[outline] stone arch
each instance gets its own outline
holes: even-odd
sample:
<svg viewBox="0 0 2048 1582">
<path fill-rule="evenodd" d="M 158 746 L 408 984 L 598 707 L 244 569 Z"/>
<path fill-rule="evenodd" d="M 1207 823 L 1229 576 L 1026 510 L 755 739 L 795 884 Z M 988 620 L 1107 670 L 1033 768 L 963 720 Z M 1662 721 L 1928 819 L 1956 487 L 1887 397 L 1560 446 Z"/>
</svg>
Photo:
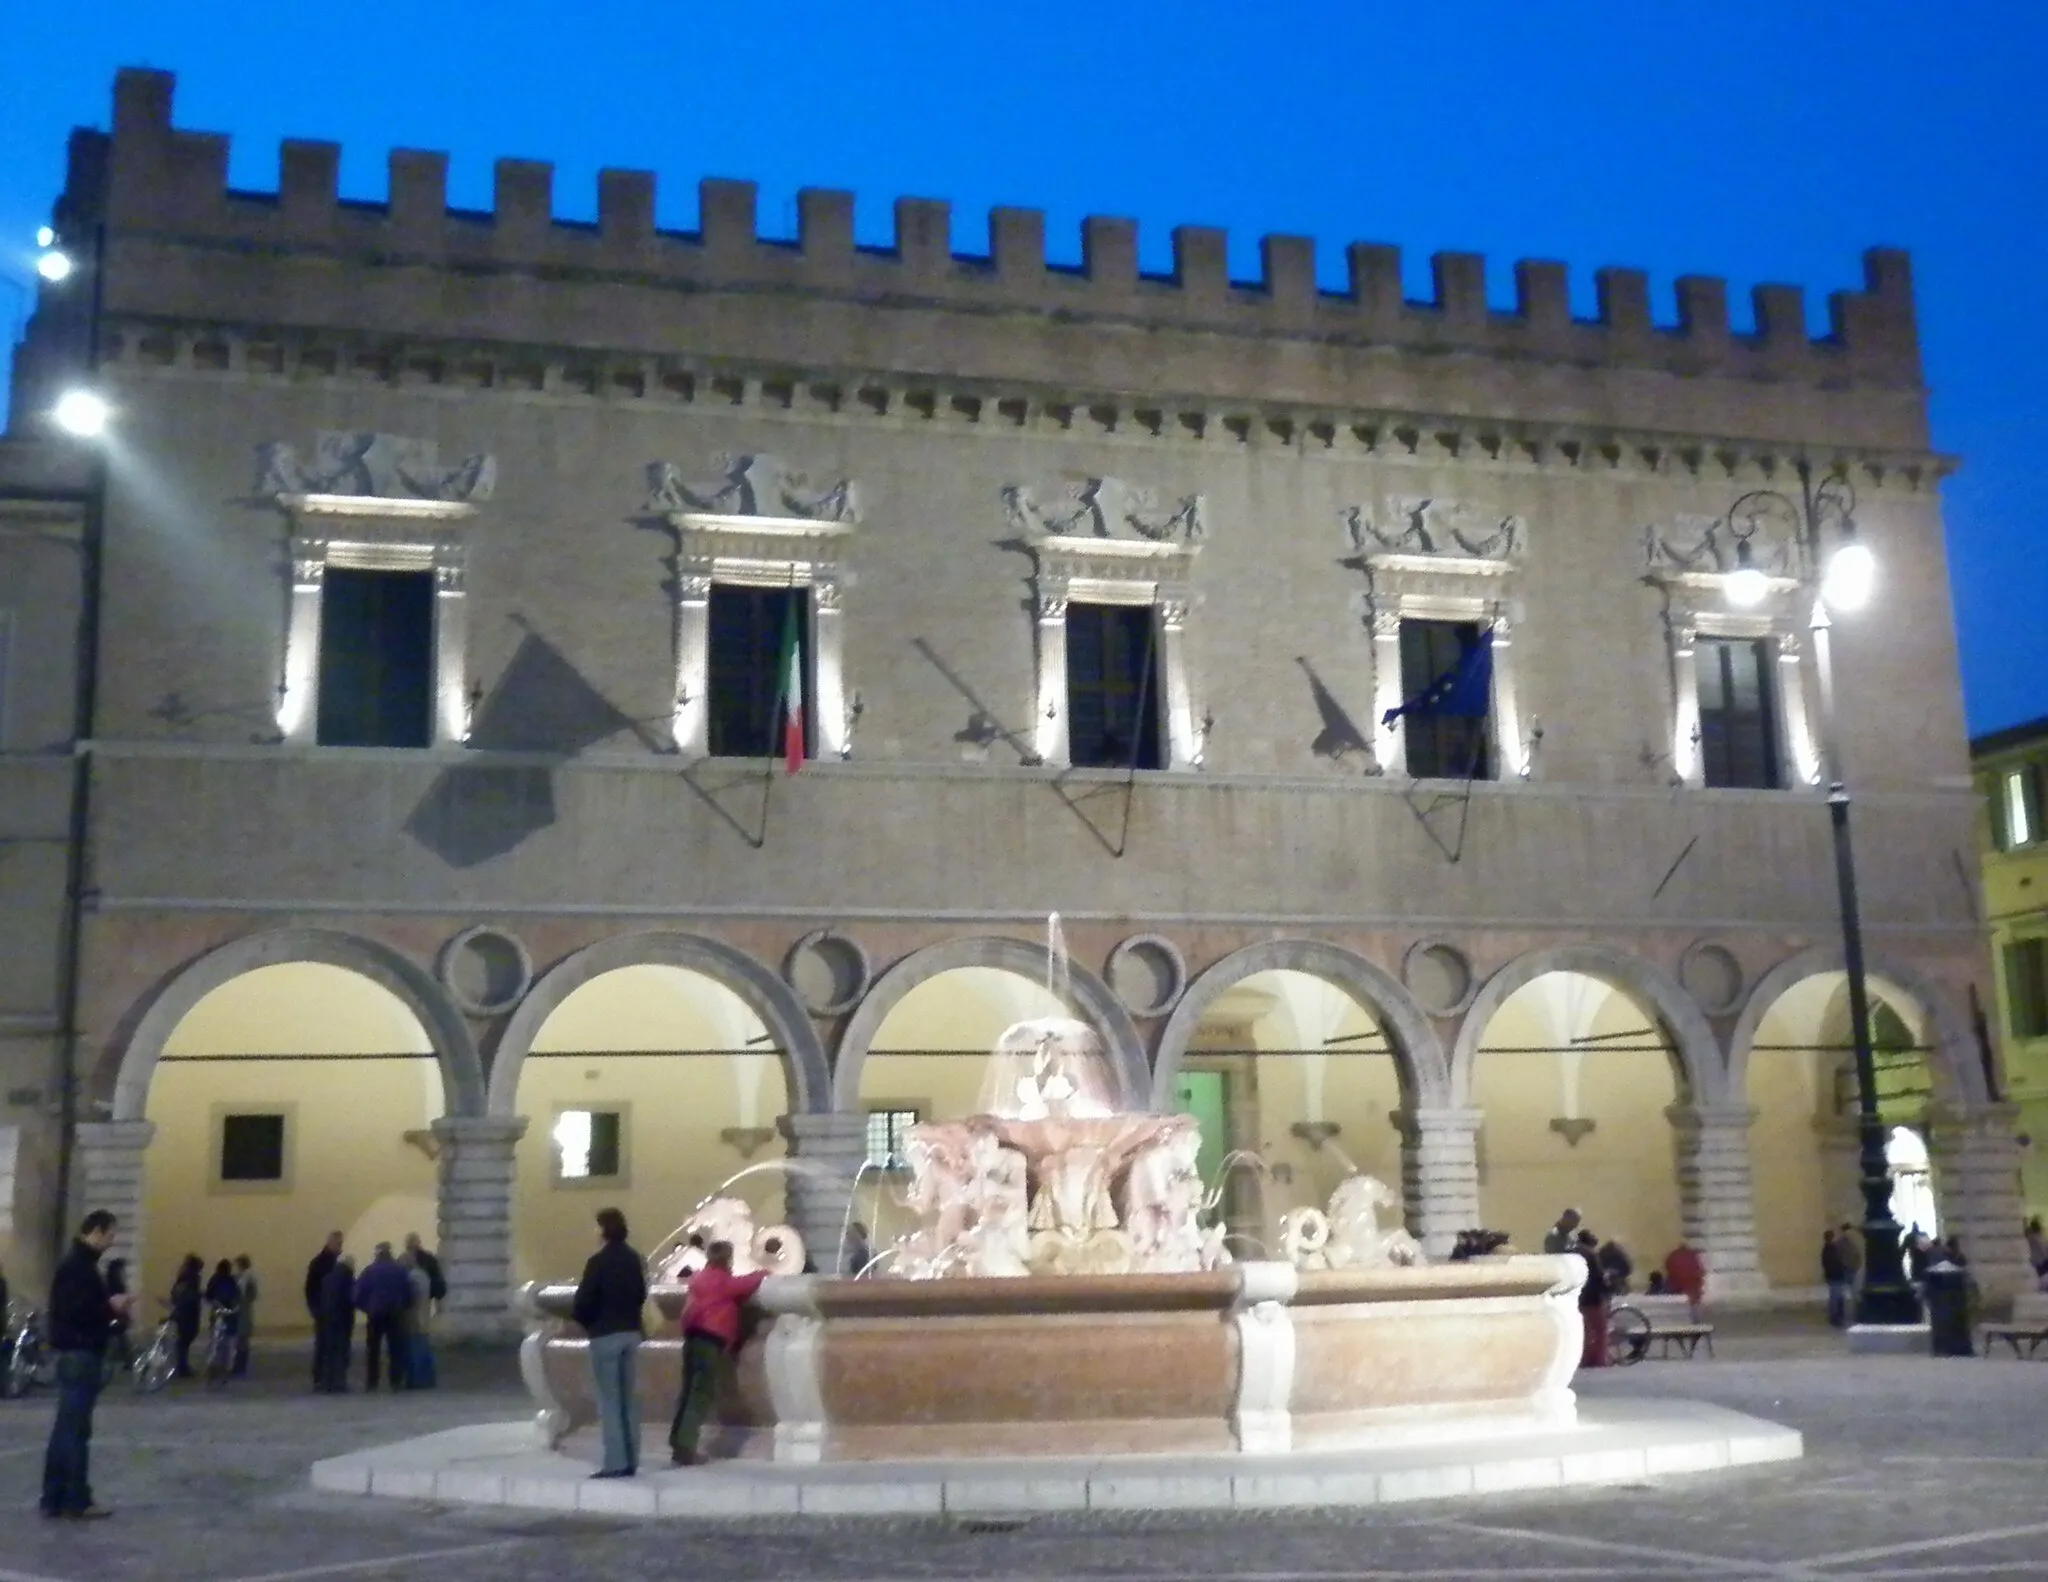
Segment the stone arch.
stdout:
<svg viewBox="0 0 2048 1582">
<path fill-rule="evenodd" d="M 910 990 L 942 973 L 966 967 L 983 967 L 1009 971 L 1044 983 L 1049 975 L 1050 955 L 1046 945 L 1004 936 L 983 936 L 948 941 L 920 949 L 895 963 L 877 979 L 850 1018 L 840 1040 L 832 1087 L 836 1108 L 847 1113 L 859 1112 L 861 1073 L 872 1042 L 888 1016 Z M 1143 1040 L 1133 1017 L 1102 980 L 1076 963 L 1068 963 L 1070 1000 L 1101 1032 L 1122 1086 L 1126 1104 L 1144 1104 L 1151 1081 Z"/>
<path fill-rule="evenodd" d="M 1449 1072 L 1454 1104 L 1470 1103 L 1475 1059 L 1490 1023 L 1509 997 L 1533 980 L 1552 972 L 1570 972 L 1600 979 L 1651 1011 L 1671 1037 L 1686 1093 L 1682 1100 L 1698 1106 L 1718 1103 L 1726 1089 L 1720 1047 L 1703 1010 L 1672 976 L 1639 957 L 1606 946 L 1574 944 L 1544 948 L 1519 955 L 1496 971 L 1482 986 L 1462 1019 L 1452 1053 Z"/>
<path fill-rule="evenodd" d="M 1207 1011 L 1225 991 L 1247 978 L 1266 971 L 1291 970 L 1314 976 L 1346 991 L 1386 1022 L 1404 1094 L 1411 1105 L 1430 1108 L 1447 1102 L 1448 1080 L 1441 1044 L 1429 1021 L 1397 978 L 1379 966 L 1345 948 L 1319 941 L 1282 939 L 1244 947 L 1216 961 L 1191 983 L 1162 1029 L 1152 1087 L 1153 1107 L 1168 1110 L 1185 1052 Z"/>
<path fill-rule="evenodd" d="M 1931 1052 L 1953 1084 L 1956 1095 L 1972 1105 L 1988 1102 L 1990 1097 L 1972 1029 L 1947 989 L 1907 963 L 1880 957 L 1867 963 L 1867 977 L 1880 979 L 1909 997 L 1925 1017 L 1933 1048 Z M 1729 1094 L 1739 1101 L 1746 1090 L 1750 1058 L 1762 1019 L 1785 993 L 1802 980 L 1823 973 L 1845 971 L 1844 951 L 1839 944 L 1810 947 L 1778 964 L 1759 979 L 1741 1009 L 1730 1037 L 1727 1083 Z"/>
<path fill-rule="evenodd" d="M 780 977 L 742 951 L 713 939 L 671 930 L 647 930 L 609 937 L 574 952 L 551 967 L 535 984 L 509 1017 L 490 1067 L 487 1113 L 507 1117 L 517 1114 L 517 1091 L 522 1065 L 545 1021 L 574 991 L 609 972 L 629 966 L 669 966 L 699 973 L 732 991 L 758 1015 L 781 1052 L 792 1110 L 814 1114 L 829 1106 L 830 1074 L 824 1049 L 807 1012 Z"/>
<path fill-rule="evenodd" d="M 186 1015 L 210 992 L 258 968 L 295 963 L 323 964 L 346 970 L 372 981 L 398 998 L 417 1018 L 435 1054 L 443 1080 L 445 1113 L 452 1118 L 483 1114 L 484 1090 L 482 1067 L 470 1029 L 450 997 L 427 970 L 380 942 L 340 931 L 310 928 L 282 928 L 249 935 L 212 949 L 170 977 L 138 1019 L 122 1054 L 114 1089 L 111 1118 L 118 1121 L 144 1118 L 149 1084 L 169 1038 Z"/>
</svg>

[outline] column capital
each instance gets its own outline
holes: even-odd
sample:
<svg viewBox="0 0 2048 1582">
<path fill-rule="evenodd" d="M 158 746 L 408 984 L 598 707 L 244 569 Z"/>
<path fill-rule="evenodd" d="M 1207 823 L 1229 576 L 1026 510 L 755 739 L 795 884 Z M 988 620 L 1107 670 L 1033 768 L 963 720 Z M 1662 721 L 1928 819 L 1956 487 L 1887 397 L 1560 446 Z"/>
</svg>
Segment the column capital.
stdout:
<svg viewBox="0 0 2048 1582">
<path fill-rule="evenodd" d="M 1666 1107 L 1664 1114 L 1673 1127 L 1682 1131 L 1698 1131 L 1714 1129 L 1729 1129 L 1746 1131 L 1760 1113 L 1755 1107 L 1739 1104 L 1696 1105 L 1679 1102 Z"/>
<path fill-rule="evenodd" d="M 822 1113 L 789 1113 L 778 1117 L 776 1124 L 778 1130 L 787 1141 L 800 1149 L 803 1143 L 849 1142 L 858 1139 L 864 1147 L 867 1133 L 867 1114 L 863 1111 L 835 1111 Z"/>
<path fill-rule="evenodd" d="M 431 1123 L 431 1131 L 443 1144 L 459 1147 L 466 1145 L 498 1143 L 509 1146 L 515 1144 L 524 1136 L 531 1121 L 527 1116 L 442 1117 Z"/>
<path fill-rule="evenodd" d="M 1406 1136 L 1426 1133 L 1475 1136 L 1484 1124 L 1484 1110 L 1474 1107 L 1416 1107 L 1388 1112 L 1391 1123 Z"/>
<path fill-rule="evenodd" d="M 97 1151 L 144 1150 L 149 1146 L 157 1131 L 156 1123 L 146 1120 L 82 1122 L 75 1125 L 74 1136 L 78 1147 Z"/>
</svg>

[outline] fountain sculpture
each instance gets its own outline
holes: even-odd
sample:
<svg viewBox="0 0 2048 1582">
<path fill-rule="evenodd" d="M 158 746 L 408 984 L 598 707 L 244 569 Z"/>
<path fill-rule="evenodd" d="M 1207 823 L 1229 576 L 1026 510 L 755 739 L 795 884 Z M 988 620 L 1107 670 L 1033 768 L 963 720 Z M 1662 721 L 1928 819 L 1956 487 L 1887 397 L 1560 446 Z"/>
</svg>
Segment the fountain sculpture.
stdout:
<svg viewBox="0 0 2048 1582">
<path fill-rule="evenodd" d="M 672 1320 L 709 1241 L 731 1242 L 737 1268 L 771 1271 L 755 1302 L 765 1320 L 742 1354 L 715 1451 L 743 1457 L 801 1461 L 1359 1446 L 1570 1424 L 1580 1325 L 1574 1298 L 1584 1268 L 1578 1259 L 1510 1256 L 1430 1266 L 1407 1231 L 1378 1223 L 1400 1200 L 1384 1183 L 1354 1171 L 1323 1209 L 1294 1209 L 1278 1227 L 1285 1261 L 1231 1261 L 1196 1163 L 1201 1139 L 1194 1117 L 1131 1111 L 1098 1034 L 1081 1021 L 1053 1016 L 1012 1025 L 993 1050 L 984 1113 L 909 1129 L 903 1202 L 915 1225 L 882 1260 L 889 1273 L 861 1279 L 803 1276 L 804 1243 L 788 1225 L 756 1226 L 747 1203 L 722 1191 L 702 1204 L 651 1259 L 655 1305 Z M 539 1321 L 522 1356 L 552 1444 L 595 1419 L 584 1341 L 564 1320 L 572 1288 L 541 1285 L 528 1292 Z M 678 1370 L 657 1363 L 640 1369 L 645 1412 L 658 1423 L 672 1410 Z M 1050 988 L 1066 999 L 1064 955 L 1056 916 L 1049 925 Z"/>
</svg>

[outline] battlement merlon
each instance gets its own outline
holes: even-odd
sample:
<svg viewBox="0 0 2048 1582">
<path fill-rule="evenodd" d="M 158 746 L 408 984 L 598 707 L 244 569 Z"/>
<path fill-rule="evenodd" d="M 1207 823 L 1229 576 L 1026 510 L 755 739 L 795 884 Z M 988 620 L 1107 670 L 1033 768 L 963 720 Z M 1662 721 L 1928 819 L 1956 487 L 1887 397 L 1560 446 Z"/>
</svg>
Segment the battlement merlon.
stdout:
<svg viewBox="0 0 2048 1582">
<path fill-rule="evenodd" d="M 1598 270 L 1596 318 L 1572 318 L 1565 266 L 1541 260 L 1515 264 L 1515 310 L 1498 312 L 1487 303 L 1485 259 L 1465 252 L 1434 255 L 1432 301 L 1404 301 L 1398 249 L 1363 243 L 1347 248 L 1348 288 L 1335 294 L 1318 288 L 1313 241 L 1285 235 L 1262 238 L 1259 281 L 1230 280 L 1224 231 L 1187 225 L 1174 230 L 1171 277 L 1140 275 L 1134 222 L 1094 216 L 1083 221 L 1080 269 L 1047 266 L 1043 215 L 1016 207 L 993 210 L 987 257 L 953 255 L 946 202 L 898 199 L 893 249 L 856 246 L 850 193 L 802 191 L 796 244 L 760 238 L 752 182 L 703 180 L 699 231 L 680 235 L 655 229 L 653 175 L 613 169 L 600 173 L 596 226 L 554 219 L 551 164 L 500 159 L 488 215 L 448 209 L 445 154 L 393 150 L 386 203 L 342 202 L 337 191 L 339 148 L 330 142 L 285 141 L 276 195 L 239 193 L 227 186 L 227 138 L 173 126 L 171 74 L 126 68 L 116 75 L 112 134 L 76 137 L 61 220 L 102 219 L 113 233 L 136 232 L 167 240 L 301 248 L 390 260 L 599 271 L 700 286 L 760 285 L 1052 312 L 1200 328 L 1257 327 L 1314 338 L 1568 359 L 1583 365 L 1655 366 L 1677 373 L 1919 387 L 1921 371 L 1908 256 L 1884 247 L 1864 253 L 1864 289 L 1832 294 L 1830 334 L 1816 341 L 1807 336 L 1801 288 L 1767 284 L 1754 289 L 1755 334 L 1731 333 L 1725 282 L 1697 276 L 1678 281 L 1676 327 L 1657 327 L 1641 270 Z"/>
</svg>

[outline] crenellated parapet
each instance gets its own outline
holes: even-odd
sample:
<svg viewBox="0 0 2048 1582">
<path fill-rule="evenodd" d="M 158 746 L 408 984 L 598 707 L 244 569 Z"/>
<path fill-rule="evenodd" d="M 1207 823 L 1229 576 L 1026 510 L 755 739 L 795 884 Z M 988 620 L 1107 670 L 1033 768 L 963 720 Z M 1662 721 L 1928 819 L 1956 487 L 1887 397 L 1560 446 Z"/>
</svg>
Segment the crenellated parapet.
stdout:
<svg viewBox="0 0 2048 1582">
<path fill-rule="evenodd" d="M 1045 376 L 1096 373 L 1104 382 L 1143 389 L 1148 366 L 1134 347 L 1117 358 L 1061 340 L 1078 332 L 1114 343 L 1138 329 L 1252 337 L 1286 345 L 1249 366 L 1233 355 L 1215 359 L 1280 396 L 1321 400 L 1358 385 L 1388 353 L 1461 353 L 1594 375 L 1621 369 L 1825 390 L 1884 390 L 1917 411 L 1920 367 L 1908 258 L 1888 248 L 1865 253 L 1863 289 L 1833 294 L 1829 334 L 1809 337 L 1801 288 L 1771 284 L 1755 289 L 1755 332 L 1733 331 L 1725 282 L 1692 276 L 1678 281 L 1674 323 L 1658 324 L 1642 270 L 1599 270 L 1595 317 L 1573 318 L 1565 265 L 1528 259 L 1514 265 L 1514 308 L 1489 305 L 1486 260 L 1466 252 L 1435 254 L 1430 300 L 1405 300 L 1398 248 L 1350 245 L 1342 291 L 1323 289 L 1311 239 L 1264 237 L 1258 280 L 1231 279 L 1224 231 L 1187 225 L 1174 230 L 1171 275 L 1140 272 L 1135 222 L 1098 216 L 1083 221 L 1080 267 L 1049 264 L 1042 213 L 1003 207 L 990 213 L 986 255 L 955 254 L 950 206 L 931 199 L 898 199 L 890 248 L 858 245 L 851 193 L 805 190 L 794 242 L 761 236 L 753 183 L 703 181 L 698 231 L 666 233 L 655 226 L 655 177 L 642 171 L 602 171 L 595 224 L 556 219 L 552 165 L 501 159 L 489 213 L 448 208 L 446 154 L 394 150 L 383 204 L 340 199 L 337 144 L 287 140 L 276 194 L 230 190 L 227 138 L 175 127 L 169 74 L 129 69 L 117 77 L 112 139 L 79 138 L 63 218 L 105 217 L 112 242 L 206 251 L 207 286 L 134 286 L 110 306 L 194 314 L 236 302 L 275 320 L 307 293 L 258 278 L 300 254 L 358 267 L 374 278 L 355 306 L 403 333 L 479 334 L 528 314 L 537 288 L 548 294 L 546 318 L 580 344 L 622 343 L 607 324 L 650 326 L 666 312 L 701 345 L 724 326 L 706 298 L 736 318 L 753 302 L 800 295 L 871 314 L 878 309 L 1000 321 L 1012 344 L 1035 315 Z M 1003 351 L 987 325 L 955 335 L 899 337 L 936 372 L 991 374 Z M 469 316 L 437 293 L 403 292 L 401 276 L 459 269 Z M 1888 419 L 1890 442 L 1910 443 L 1911 416 Z M 1156 371 L 1189 386 L 1169 355 Z M 638 292 L 651 306 L 621 309 L 621 294 Z"/>
</svg>

